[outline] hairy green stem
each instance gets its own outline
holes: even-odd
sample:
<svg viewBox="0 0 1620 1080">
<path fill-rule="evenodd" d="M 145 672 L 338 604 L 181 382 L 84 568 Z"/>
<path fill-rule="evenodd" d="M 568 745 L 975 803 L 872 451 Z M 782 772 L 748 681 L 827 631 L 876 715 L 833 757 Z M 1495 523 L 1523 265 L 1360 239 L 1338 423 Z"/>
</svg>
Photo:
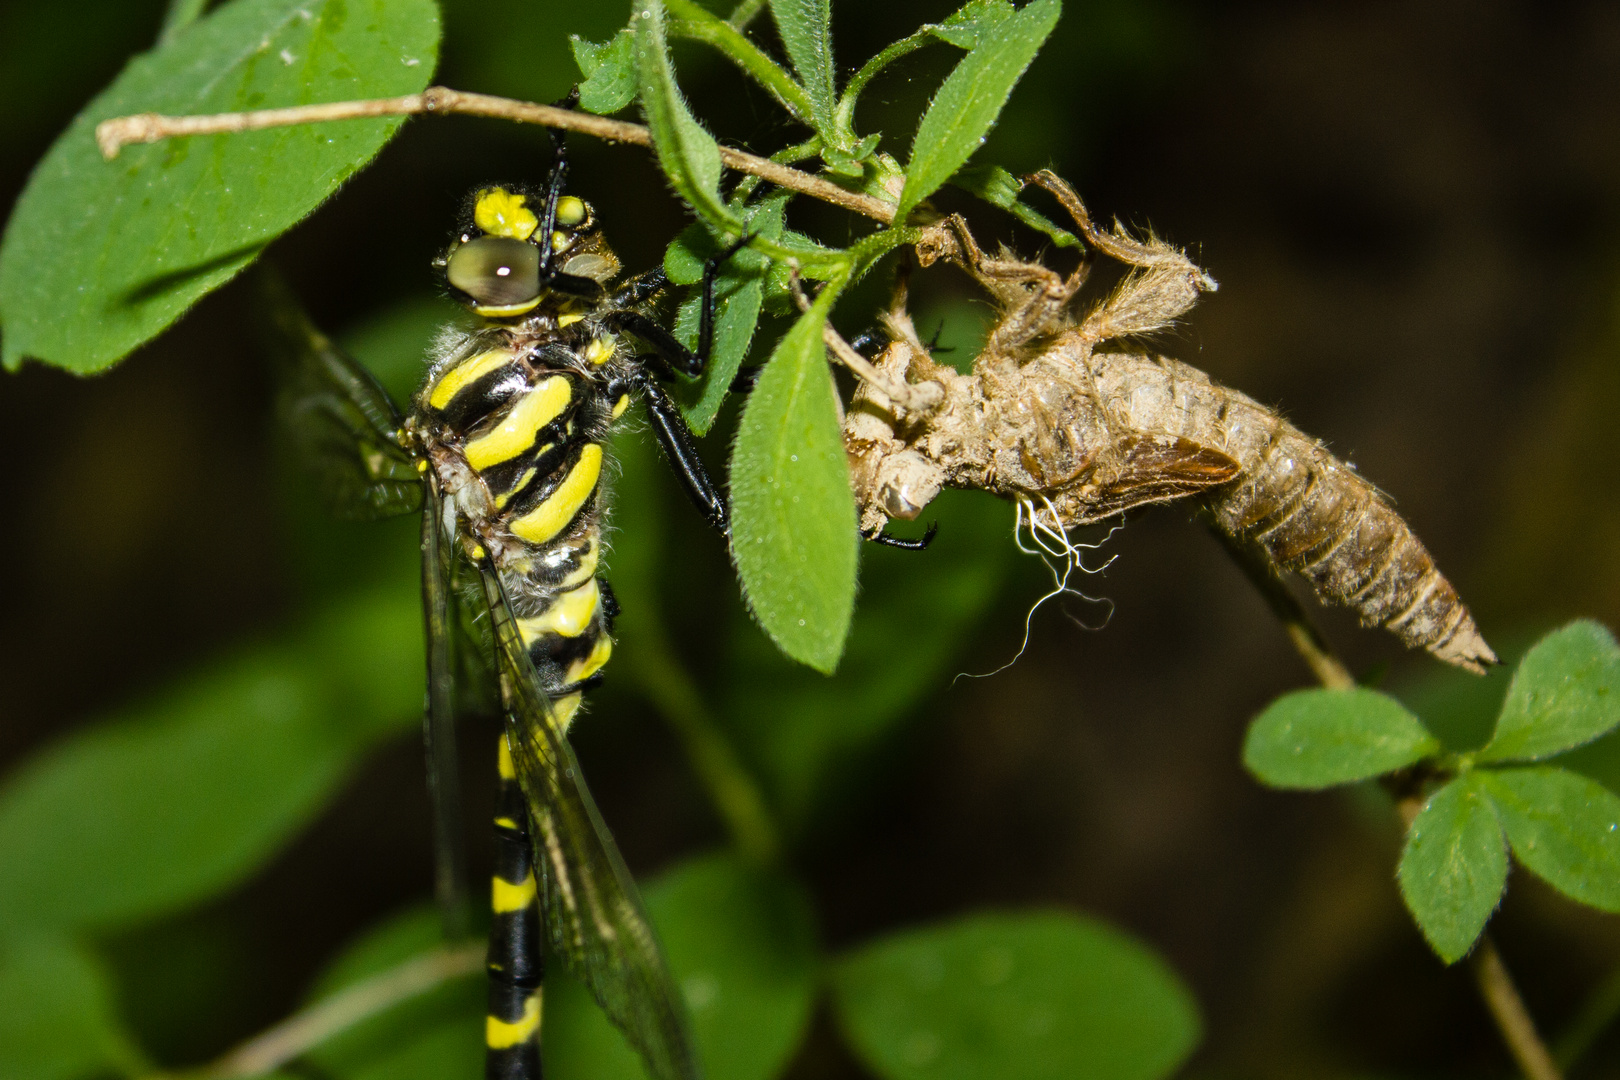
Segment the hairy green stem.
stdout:
<svg viewBox="0 0 1620 1080">
<path fill-rule="evenodd" d="M 743 30 L 758 14 L 764 8 L 766 0 L 740 0 L 726 20 L 728 24 L 738 30 Z"/>
<path fill-rule="evenodd" d="M 781 67 L 732 24 L 713 15 L 692 0 L 665 0 L 665 7 L 674 18 L 668 28 L 669 35 L 703 42 L 717 49 L 776 98 L 781 105 L 800 122 L 812 126 L 813 108 L 803 88 Z"/>
<path fill-rule="evenodd" d="M 871 80 L 892 62 L 937 40 L 927 30 L 921 30 L 888 46 L 866 63 L 847 84 L 835 110 L 835 125 L 841 135 L 850 141 L 854 142 L 853 114 L 860 95 Z"/>
</svg>

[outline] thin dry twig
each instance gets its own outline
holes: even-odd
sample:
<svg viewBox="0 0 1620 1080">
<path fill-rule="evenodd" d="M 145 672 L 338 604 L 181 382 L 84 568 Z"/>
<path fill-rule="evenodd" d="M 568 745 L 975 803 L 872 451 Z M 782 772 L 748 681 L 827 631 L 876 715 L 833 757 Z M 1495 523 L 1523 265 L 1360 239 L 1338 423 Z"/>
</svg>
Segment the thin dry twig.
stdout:
<svg viewBox="0 0 1620 1080">
<path fill-rule="evenodd" d="M 842 337 L 829 323 L 823 329 L 824 342 L 835 357 L 859 377 L 867 382 L 899 406 L 912 413 L 925 413 L 938 406 L 944 399 L 944 389 L 936 382 L 908 383 L 894 379 L 878 369 Z"/>
<path fill-rule="evenodd" d="M 490 117 L 578 132 L 608 141 L 651 147 L 653 138 L 646 126 L 547 105 L 435 86 L 417 94 L 391 98 L 357 100 L 305 106 L 205 115 L 175 116 L 145 113 L 110 119 L 97 125 L 96 136 L 102 155 L 111 161 L 125 145 L 154 142 L 173 137 L 228 133 L 339 120 L 427 114 L 457 114 Z M 883 200 L 846 190 L 832 182 L 752 154 L 721 145 L 719 152 L 724 166 L 844 208 L 889 225 L 894 222 L 894 206 Z"/>
<path fill-rule="evenodd" d="M 184 1073 L 186 1080 L 233 1080 L 264 1075 L 293 1060 L 337 1034 L 405 1000 L 427 992 L 451 980 L 477 973 L 484 966 L 485 944 L 474 942 L 421 954 L 322 1001 L 256 1035 L 197 1071 Z"/>
</svg>

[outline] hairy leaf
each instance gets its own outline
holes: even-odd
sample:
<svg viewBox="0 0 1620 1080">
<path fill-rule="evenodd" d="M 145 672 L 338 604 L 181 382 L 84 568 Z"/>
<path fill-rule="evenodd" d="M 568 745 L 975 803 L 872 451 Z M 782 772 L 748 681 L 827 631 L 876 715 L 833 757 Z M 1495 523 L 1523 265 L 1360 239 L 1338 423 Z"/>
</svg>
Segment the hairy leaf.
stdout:
<svg viewBox="0 0 1620 1080">
<path fill-rule="evenodd" d="M 1201 1038 L 1198 1010 L 1192 995 L 1164 962 L 1137 941 L 1104 924 L 1068 914 L 979 915 L 882 938 L 841 959 L 833 969 L 832 989 L 837 1018 L 863 1063 L 886 1080 L 1152 1080 L 1173 1074 Z"/>
<path fill-rule="evenodd" d="M 854 603 L 857 527 L 834 384 L 825 359 L 823 327 L 836 290 L 829 286 L 779 343 L 750 396 L 740 424 L 731 462 L 733 554 L 752 612 L 785 654 L 818 670 L 832 672 L 841 656 Z"/>
<path fill-rule="evenodd" d="M 990 35 L 961 60 L 931 102 L 916 132 L 904 187 L 896 211 L 896 221 L 903 221 L 911 210 L 946 182 L 980 146 L 1009 98 L 1012 90 L 1054 27 L 1061 12 L 1060 0 L 1036 0 L 998 24 Z"/>
<path fill-rule="evenodd" d="M 712 136 L 693 117 L 677 85 L 668 52 L 661 0 L 646 0 L 635 14 L 637 73 L 640 98 L 661 168 L 678 194 L 712 225 L 734 231 L 740 226 L 734 214 L 717 193 L 721 167 L 718 147 Z"/>
<path fill-rule="evenodd" d="M 148 918 L 216 894 L 255 870 L 334 795 L 358 755 L 380 737 L 418 725 L 423 692 L 420 609 L 412 595 L 391 591 L 339 606 L 285 643 L 253 649 L 215 665 L 119 720 L 94 726 L 35 757 L 0 788 L 0 865 L 20 869 L 0 875 L 0 927 L 112 925 Z M 94 887 L 85 887 L 86 866 L 95 867 Z"/>
<path fill-rule="evenodd" d="M 1508 871 L 1506 847 L 1494 806 L 1474 775 L 1450 782 L 1431 796 L 1409 830 L 1397 873 L 1402 896 L 1425 937 L 1446 963 L 1456 962 L 1470 951 L 1504 892 Z"/>
<path fill-rule="evenodd" d="M 781 39 L 810 103 L 814 125 L 825 141 L 835 135 L 833 117 L 836 102 L 830 26 L 830 0 L 770 0 L 770 7 Z"/>
<path fill-rule="evenodd" d="M 125 148 L 113 163 L 102 160 L 93 135 L 98 121 L 146 110 L 174 114 L 207 113 L 413 93 L 425 87 L 435 65 L 439 26 L 432 0 L 234 0 L 131 63 L 112 85 L 87 106 L 35 170 L 0 243 L 0 312 L 5 366 L 13 368 L 30 357 L 82 374 L 103 370 L 164 329 L 196 301 L 243 270 L 270 241 L 299 222 L 381 149 L 403 121 L 398 118 L 356 120 L 181 139 Z"/>
<path fill-rule="evenodd" d="M 949 16 L 941 23 L 925 28 L 939 39 L 964 50 L 972 50 L 998 34 L 1006 22 L 1017 10 L 1009 0 L 970 0 L 963 7 Z"/>
<path fill-rule="evenodd" d="M 570 35 L 570 44 L 577 65 L 585 80 L 580 85 L 580 107 L 587 111 L 603 115 L 614 113 L 627 106 L 636 95 L 637 75 L 634 32 L 626 27 L 606 43 L 596 44 L 575 35 Z"/>
<path fill-rule="evenodd" d="M 949 182 L 994 205 L 1007 210 L 1027 226 L 1045 234 L 1060 247 L 1076 246 L 1080 241 L 1074 234 L 1060 227 L 1018 199 L 1023 184 L 1002 166 L 990 164 L 964 166 L 951 177 Z"/>
<path fill-rule="evenodd" d="M 1551 756 L 1593 740 L 1620 725 L 1620 648 L 1607 628 L 1589 620 L 1579 620 L 1547 636 L 1528 651 L 1515 673 L 1491 740 L 1477 755 L 1480 761 L 1532 760 Z"/>
<path fill-rule="evenodd" d="M 1475 774 L 1498 808 L 1500 819 L 1516 858 L 1530 870 L 1573 899 L 1610 912 L 1620 912 L 1620 797 L 1595 781 L 1556 767 L 1477 770 Z"/>
<path fill-rule="evenodd" d="M 1312 790 L 1365 779 L 1401 768 L 1439 751 L 1439 745 L 1418 719 L 1392 698 L 1372 690 L 1357 688 L 1348 690 L 1305 690 L 1283 695 L 1251 723 L 1244 747 L 1244 764 L 1262 781 L 1276 787 Z"/>
</svg>

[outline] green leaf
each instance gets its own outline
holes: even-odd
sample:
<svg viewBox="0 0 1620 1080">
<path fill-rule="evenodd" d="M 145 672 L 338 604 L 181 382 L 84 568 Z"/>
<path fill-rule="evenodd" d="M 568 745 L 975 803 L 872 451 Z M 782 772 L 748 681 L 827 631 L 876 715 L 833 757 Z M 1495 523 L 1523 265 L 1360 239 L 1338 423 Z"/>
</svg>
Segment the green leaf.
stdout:
<svg viewBox="0 0 1620 1080">
<path fill-rule="evenodd" d="M 888 762 L 881 749 L 892 745 L 898 725 L 925 712 L 924 702 L 943 692 L 967 655 L 971 672 L 994 666 L 971 650 L 971 632 L 1000 596 L 1018 551 L 1007 539 L 1012 511 L 1004 504 L 972 493 L 947 491 L 929 507 L 929 518 L 941 528 L 925 556 L 863 543 L 861 551 L 861 592 L 844 659 L 832 679 L 788 661 L 740 612 L 734 618 L 721 679 L 724 722 L 767 786 L 779 818 L 791 834 L 801 835 L 833 818 L 854 812 L 884 784 Z"/>
<path fill-rule="evenodd" d="M 482 1032 L 487 988 L 482 968 L 471 975 L 455 979 L 408 999 L 333 1036 L 306 1055 L 323 1075 L 346 1078 L 377 1077 L 476 1077 L 482 1074 L 483 1058 Z M 310 996 L 311 1004 L 443 945 L 440 916 L 434 907 L 414 907 L 372 928 L 344 950 L 322 974 Z"/>
<path fill-rule="evenodd" d="M 31 760 L 0 789 L 0 913 L 0 926 L 112 926 L 158 915 L 216 894 L 255 871 L 335 794 L 360 753 L 384 736 L 418 725 L 423 692 L 420 609 L 413 594 L 391 591 L 342 604 L 282 644 L 251 649 L 211 666 L 129 715 L 74 735 Z M 85 867 L 94 867 L 93 886 L 86 886 Z"/>
<path fill-rule="evenodd" d="M 798 885 L 778 875 L 750 868 L 732 854 L 719 854 L 686 861 L 644 890 L 650 916 L 663 941 L 670 966 L 685 995 L 707 1080 L 760 1080 L 780 1074 L 809 1025 L 816 985 L 817 951 L 809 899 Z M 556 980 L 547 979 L 546 1072 L 559 1080 L 644 1080 L 638 1059 L 578 987 L 552 989 Z"/>
<path fill-rule="evenodd" d="M 830 33 L 830 0 L 770 0 L 770 7 L 780 37 L 809 101 L 816 130 L 828 142 L 836 141 L 833 117 L 836 101 L 834 66 Z"/>
<path fill-rule="evenodd" d="M 1016 9 L 1009 0 L 971 0 L 940 24 L 927 26 L 926 29 L 939 39 L 964 50 L 972 50 L 1000 33 L 1006 21 L 1016 14 Z"/>
<path fill-rule="evenodd" d="M 1503 827 L 1518 861 L 1572 899 L 1611 912 L 1620 912 L 1620 797 L 1595 781 L 1555 766 L 1496 770 L 1482 769 L 1474 774 L 1496 804 Z"/>
<path fill-rule="evenodd" d="M 665 36 L 663 7 L 659 0 L 648 0 L 635 14 L 637 73 L 640 98 L 661 168 L 680 197 L 714 227 L 737 232 L 741 224 L 717 193 L 721 167 L 718 147 L 712 136 L 693 117 L 675 81 Z"/>
<path fill-rule="evenodd" d="M 145 111 L 192 114 L 408 94 L 423 89 L 435 65 L 439 24 L 432 0 L 235 0 L 131 63 L 113 84 L 86 107 L 35 170 L 0 243 L 0 307 L 5 367 L 14 368 L 29 356 L 80 374 L 103 370 L 164 329 L 198 299 L 242 271 L 267 243 L 299 222 L 381 149 L 403 121 L 398 118 L 356 120 L 181 139 L 125 148 L 113 163 L 101 159 L 93 132 L 100 120 Z"/>
<path fill-rule="evenodd" d="M 76 1080 L 87 1075 L 114 1072 L 130 1075 L 147 1072 L 114 1010 L 112 986 L 98 961 L 76 943 L 51 934 L 0 939 L 0 1076 L 44 1080 Z"/>
<path fill-rule="evenodd" d="M 988 134 L 1018 81 L 1054 27 L 1061 12 L 1060 0 L 1035 0 L 995 27 L 995 33 L 962 59 L 931 102 L 917 130 L 903 190 L 896 211 L 896 222 L 903 221 L 910 211 L 942 185 L 966 162 Z"/>
<path fill-rule="evenodd" d="M 1547 636 L 1530 649 L 1516 670 L 1491 740 L 1477 755 L 1479 761 L 1533 760 L 1548 757 L 1587 743 L 1620 725 L 1620 648 L 1607 628 L 1589 620 L 1579 620 Z"/>
<path fill-rule="evenodd" d="M 585 80 L 580 85 L 580 108 L 590 112 L 603 115 L 614 113 L 627 106 L 635 96 L 637 85 L 634 31 L 626 27 L 606 43 L 596 44 L 575 35 L 570 35 L 570 45 L 577 65 Z"/>
<path fill-rule="evenodd" d="M 854 604 L 857 527 L 835 387 L 825 359 L 823 327 L 837 288 L 828 286 L 779 343 L 750 396 L 739 426 L 730 470 L 734 559 L 752 612 L 780 648 L 792 658 L 823 672 L 833 671 L 842 652 Z"/>
<path fill-rule="evenodd" d="M 1432 795 L 1409 829 L 1397 874 L 1403 898 L 1426 939 L 1447 964 L 1462 958 L 1472 947 L 1498 903 L 1507 883 L 1508 863 L 1504 839 L 1494 806 L 1474 774 L 1447 784 Z"/>
<path fill-rule="evenodd" d="M 833 971 L 834 1006 L 841 1026 L 863 1062 L 885 1080 L 1152 1080 L 1174 1073 L 1200 1040 L 1200 1023 L 1195 1000 L 1166 964 L 1143 945 L 1103 923 L 1067 914 L 979 915 L 883 938 L 839 960 Z"/>
<path fill-rule="evenodd" d="M 965 165 L 952 175 L 949 182 L 990 203 L 1008 211 L 1024 224 L 1048 236 L 1060 247 L 1071 247 L 1080 244 L 1077 237 L 1018 200 L 1024 184 L 998 164 Z"/>
<path fill-rule="evenodd" d="M 1405 767 L 1439 751 L 1439 744 L 1415 717 L 1391 697 L 1372 690 L 1358 688 L 1347 690 L 1305 690 L 1286 694 L 1273 703 L 1251 724 L 1244 746 L 1244 764 L 1265 783 L 1275 787 L 1314 790 L 1370 778 Z"/>
</svg>

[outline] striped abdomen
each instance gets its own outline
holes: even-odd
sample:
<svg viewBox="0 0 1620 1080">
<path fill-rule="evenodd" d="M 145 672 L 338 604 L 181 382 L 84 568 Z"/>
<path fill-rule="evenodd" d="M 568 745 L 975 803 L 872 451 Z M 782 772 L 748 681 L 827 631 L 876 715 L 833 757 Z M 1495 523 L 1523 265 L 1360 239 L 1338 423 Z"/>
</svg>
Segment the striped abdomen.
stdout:
<svg viewBox="0 0 1620 1080">
<path fill-rule="evenodd" d="M 1278 566 L 1302 575 L 1323 599 L 1355 609 L 1365 624 L 1386 627 L 1409 646 L 1426 648 L 1440 659 L 1477 672 L 1497 660 L 1462 601 L 1413 532 L 1373 485 L 1320 444 L 1242 393 L 1214 384 L 1204 373 L 1176 361 L 1133 354 L 1098 354 L 1092 359 L 1099 399 L 1109 403 L 1114 430 L 1174 436 L 1220 451 L 1234 460 L 1239 468 L 1233 480 L 1211 489 L 1206 499 L 1217 524 L 1234 538 L 1259 545 Z"/>
<path fill-rule="evenodd" d="M 492 922 L 488 949 L 489 1003 L 486 1021 L 486 1080 L 533 1080 L 541 1076 L 540 1043 L 544 965 L 539 918 L 538 888 L 534 872 L 528 812 L 504 735 L 499 743 L 499 784 L 495 822 L 495 868 L 492 884 Z"/>
<path fill-rule="evenodd" d="M 628 389 L 599 370 L 615 354 L 612 338 L 593 339 L 577 351 L 561 340 L 525 350 L 508 341 L 472 354 L 444 368 L 419 396 L 418 404 L 454 465 L 446 482 L 472 531 L 491 550 L 511 598 L 517 624 L 561 724 L 565 727 L 579 707 L 581 693 L 611 656 L 612 596 L 596 575 L 600 551 L 599 491 L 606 429 L 628 404 Z"/>
</svg>

